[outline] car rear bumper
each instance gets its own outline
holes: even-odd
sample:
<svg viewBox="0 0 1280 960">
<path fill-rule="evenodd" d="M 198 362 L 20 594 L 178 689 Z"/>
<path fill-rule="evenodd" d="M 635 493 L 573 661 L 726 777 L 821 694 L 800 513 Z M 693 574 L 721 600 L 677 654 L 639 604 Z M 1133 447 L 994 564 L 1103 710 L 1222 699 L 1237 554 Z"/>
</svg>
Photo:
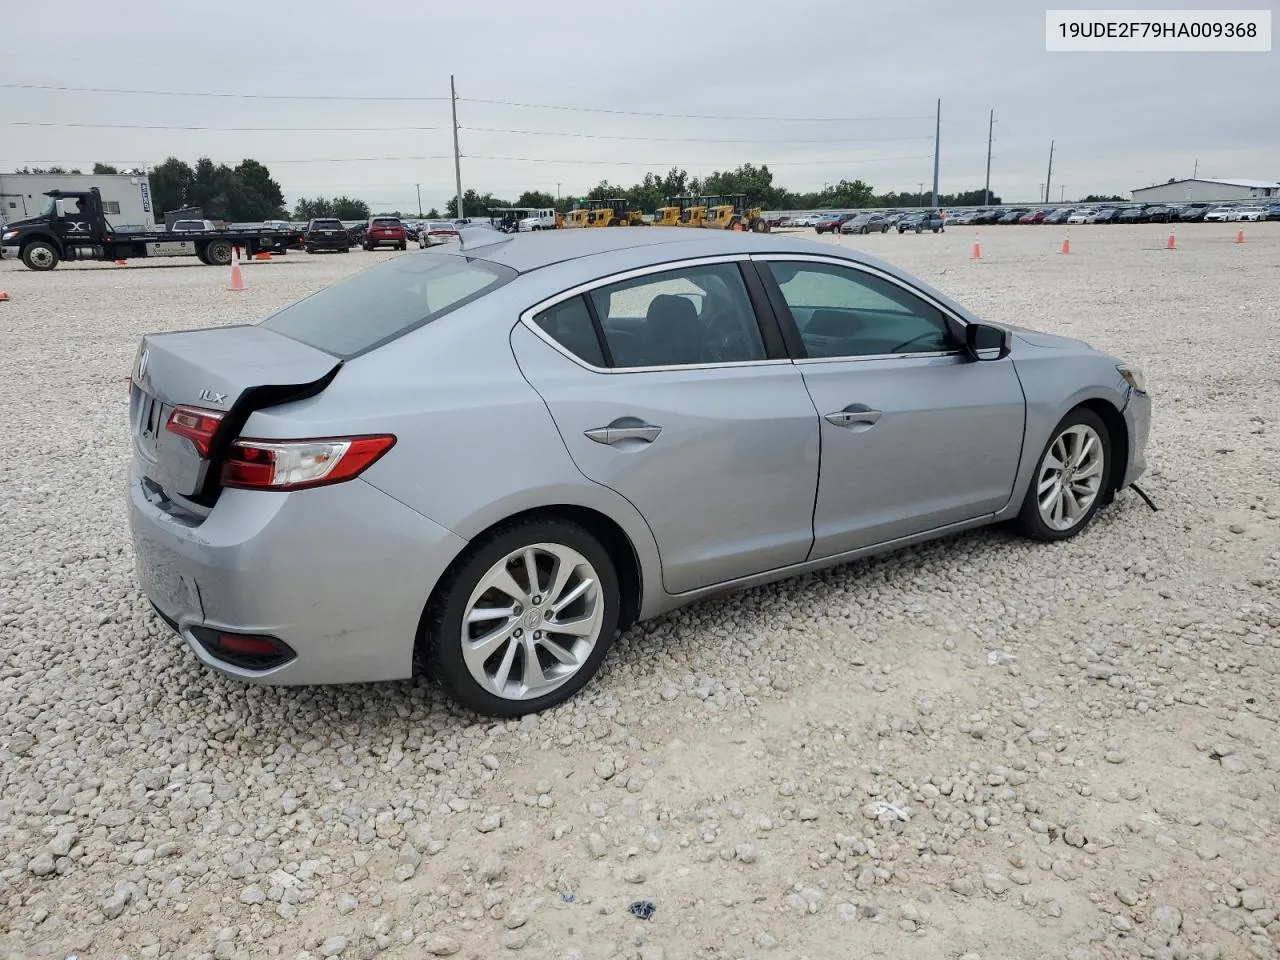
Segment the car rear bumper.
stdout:
<svg viewBox="0 0 1280 960">
<path fill-rule="evenodd" d="M 1142 476 L 1147 467 L 1145 452 L 1149 436 L 1151 421 L 1151 400 L 1149 394 L 1130 389 L 1128 402 L 1123 411 L 1129 437 L 1128 461 L 1126 465 L 1124 477 L 1121 487 L 1126 487 L 1135 482 Z"/>
<path fill-rule="evenodd" d="M 306 238 L 305 245 L 315 249 L 342 249 L 350 246 L 351 241 L 348 237 L 340 236 L 318 236 Z"/>
<path fill-rule="evenodd" d="M 291 493 L 225 490 L 209 517 L 194 527 L 176 518 L 145 488 L 135 466 L 129 474 L 129 506 L 138 580 L 145 596 L 207 666 L 245 681 L 275 684 L 321 684 L 383 681 L 412 675 L 414 644 L 421 614 L 433 586 L 466 542 L 361 480 Z M 271 636 L 286 643 L 297 656 L 271 669 L 249 669 L 228 663 L 210 653 L 192 631 L 201 627 L 243 634 Z"/>
<path fill-rule="evenodd" d="M 368 237 L 364 238 L 367 246 L 398 246 L 407 243 L 407 236 L 402 238 Z"/>
</svg>

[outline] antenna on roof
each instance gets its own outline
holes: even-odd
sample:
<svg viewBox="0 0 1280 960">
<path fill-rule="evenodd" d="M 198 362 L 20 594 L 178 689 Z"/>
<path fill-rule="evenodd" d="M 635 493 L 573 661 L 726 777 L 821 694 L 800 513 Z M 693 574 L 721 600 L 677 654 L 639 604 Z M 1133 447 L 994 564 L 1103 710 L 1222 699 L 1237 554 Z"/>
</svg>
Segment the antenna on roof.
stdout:
<svg viewBox="0 0 1280 960">
<path fill-rule="evenodd" d="M 489 227 L 463 226 L 458 229 L 460 250 L 467 251 L 492 246 L 508 242 L 512 239 L 512 235 L 503 233 Z"/>
</svg>

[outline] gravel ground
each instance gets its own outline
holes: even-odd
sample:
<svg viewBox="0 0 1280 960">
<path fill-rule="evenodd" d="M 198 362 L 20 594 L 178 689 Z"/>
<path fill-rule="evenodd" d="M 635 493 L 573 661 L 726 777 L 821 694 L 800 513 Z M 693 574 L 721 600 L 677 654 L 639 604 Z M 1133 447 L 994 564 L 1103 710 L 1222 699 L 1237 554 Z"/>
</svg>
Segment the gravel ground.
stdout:
<svg viewBox="0 0 1280 960">
<path fill-rule="evenodd" d="M 580 698 L 540 717 L 499 723 L 460 713 L 430 683 L 278 690 L 241 686 L 208 673 L 149 613 L 134 584 L 124 505 L 126 379 L 140 333 L 251 319 L 386 254 L 283 258 L 245 266 L 246 293 L 227 292 L 225 272 L 194 265 L 74 265 L 43 276 L 1 262 L 0 439 L 9 454 L 0 460 L 0 958 L 344 958 L 513 955 L 535 958 L 789 958 L 849 955 L 831 943 L 857 941 L 859 958 L 1244 958 L 1280 953 L 1280 697 L 1280 424 L 1280 224 L 1247 225 L 1248 242 L 1234 245 L 1234 225 L 1189 225 L 1167 253 L 1162 226 L 1074 228 L 1069 257 L 1052 227 L 984 230 L 982 260 L 971 261 L 972 231 L 844 239 L 895 261 L 993 318 L 1077 336 L 1145 365 L 1156 405 L 1146 488 L 1158 513 L 1127 491 L 1078 539 L 1045 547 L 990 529 L 699 605 L 630 631 Z M 630 915 L 636 900 L 654 905 L 649 920 Z"/>
</svg>

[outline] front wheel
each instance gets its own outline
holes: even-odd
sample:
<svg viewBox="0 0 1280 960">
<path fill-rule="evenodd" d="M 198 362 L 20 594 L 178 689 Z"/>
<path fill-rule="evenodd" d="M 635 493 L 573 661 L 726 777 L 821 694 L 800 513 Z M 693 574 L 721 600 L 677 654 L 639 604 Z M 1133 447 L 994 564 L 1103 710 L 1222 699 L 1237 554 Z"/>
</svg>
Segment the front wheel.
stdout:
<svg viewBox="0 0 1280 960">
<path fill-rule="evenodd" d="M 1050 440 L 1038 461 L 1018 517 L 1018 526 L 1025 535 L 1043 541 L 1065 540 L 1079 533 L 1090 521 L 1101 504 L 1110 478 L 1111 441 L 1106 425 L 1097 414 L 1087 408 L 1078 408 L 1067 415 L 1054 430 Z"/>
<path fill-rule="evenodd" d="M 206 262 L 214 266 L 227 266 L 232 262 L 233 252 L 232 244 L 224 240 L 216 240 L 209 243 L 206 248 Z"/>
<path fill-rule="evenodd" d="M 434 672 L 462 705 L 484 714 L 511 717 L 537 712 L 569 699 L 593 677 L 613 641 L 618 623 L 620 596 L 616 572 L 607 550 L 583 527 L 566 520 L 533 518 L 502 527 L 474 546 L 448 575 L 424 620 L 425 635 L 419 641 L 429 646 L 429 660 Z"/>
<path fill-rule="evenodd" d="M 21 255 L 23 262 L 29 269 L 37 271 L 46 271 L 54 269 L 60 261 L 59 253 L 52 245 L 43 241 L 36 241 L 27 245 L 23 250 Z"/>
</svg>

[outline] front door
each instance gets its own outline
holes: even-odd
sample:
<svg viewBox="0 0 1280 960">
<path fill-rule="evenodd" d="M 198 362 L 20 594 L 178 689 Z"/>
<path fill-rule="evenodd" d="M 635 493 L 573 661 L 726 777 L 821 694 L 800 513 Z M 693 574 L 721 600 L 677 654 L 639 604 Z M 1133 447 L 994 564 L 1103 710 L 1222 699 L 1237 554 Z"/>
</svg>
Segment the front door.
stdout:
<svg viewBox="0 0 1280 960">
<path fill-rule="evenodd" d="M 511 342 L 521 371 L 545 400 L 573 460 L 584 475 L 624 496 L 643 514 L 654 535 L 661 556 L 663 587 L 673 595 L 804 561 L 810 552 L 819 449 L 817 416 L 799 370 L 786 358 L 769 357 L 737 263 L 721 262 L 668 269 L 600 287 L 548 307 L 514 329 Z"/>
<path fill-rule="evenodd" d="M 781 294 L 783 322 L 793 324 L 798 364 L 820 417 L 822 445 L 820 480 L 814 516 L 814 558 L 831 556 L 991 515 L 1009 503 L 1021 454 L 1025 416 L 1025 398 L 1011 359 L 974 362 L 959 349 L 959 321 L 949 322 L 940 309 L 897 281 L 847 264 L 778 259 L 761 264 Z"/>
</svg>

